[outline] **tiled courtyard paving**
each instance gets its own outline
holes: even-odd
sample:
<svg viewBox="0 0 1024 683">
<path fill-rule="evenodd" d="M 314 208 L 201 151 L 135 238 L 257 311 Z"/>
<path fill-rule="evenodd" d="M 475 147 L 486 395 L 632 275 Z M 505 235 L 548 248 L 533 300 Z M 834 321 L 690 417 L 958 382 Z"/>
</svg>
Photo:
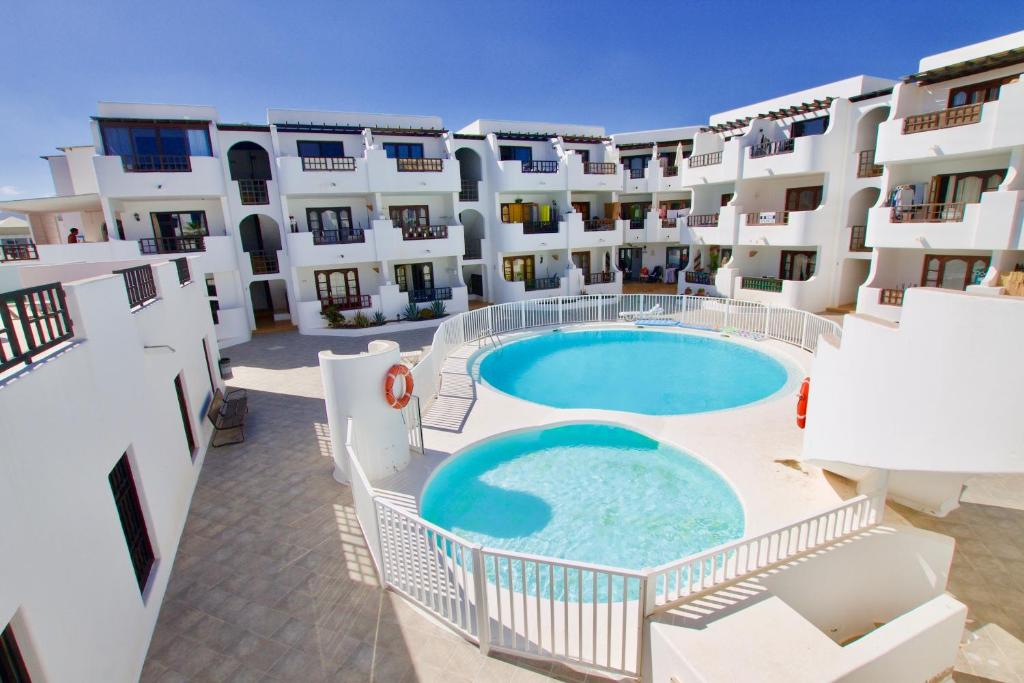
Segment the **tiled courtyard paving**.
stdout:
<svg viewBox="0 0 1024 683">
<path fill-rule="evenodd" d="M 482 656 L 475 647 L 409 607 L 402 598 L 379 587 L 357 523 L 349 489 L 334 482 L 317 352 L 328 348 L 343 354 L 365 350 L 369 338 L 308 337 L 284 333 L 259 336 L 250 343 L 224 350 L 235 366 L 232 385 L 249 390 L 250 413 L 245 444 L 209 450 L 195 494 L 143 674 L 142 681 L 371 681 L 384 683 L 427 682 L 585 680 L 572 670 Z M 969 641 L 960 655 L 955 681 L 1024 681 L 1024 477 L 973 482 L 961 508 L 942 521 L 899 508 L 915 525 L 955 536 L 959 542 L 949 591 L 970 606 Z M 432 329 L 383 335 L 400 343 L 403 351 L 414 351 L 431 341 Z"/>
</svg>

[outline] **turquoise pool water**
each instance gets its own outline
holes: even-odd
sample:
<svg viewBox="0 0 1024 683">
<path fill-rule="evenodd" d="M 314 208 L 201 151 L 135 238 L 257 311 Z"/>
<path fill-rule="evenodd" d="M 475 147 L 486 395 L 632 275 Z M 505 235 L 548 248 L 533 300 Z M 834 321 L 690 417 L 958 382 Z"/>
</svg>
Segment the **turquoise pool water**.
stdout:
<svg viewBox="0 0 1024 683">
<path fill-rule="evenodd" d="M 696 335 L 640 330 L 598 330 L 548 333 L 507 344 L 486 355 L 479 367 L 480 378 L 503 392 L 534 402 L 559 408 L 594 408 L 657 415 L 692 413 L 730 408 L 753 402 L 773 394 L 786 384 L 789 375 L 781 363 L 764 353 L 725 340 Z"/>
<path fill-rule="evenodd" d="M 733 490 L 721 476 L 692 456 L 623 427 L 586 423 L 539 429 L 502 436 L 468 449 L 441 467 L 431 479 L 421 497 L 421 515 L 428 521 L 488 547 L 632 569 L 655 566 L 741 537 L 744 529 L 743 507 Z"/>
</svg>

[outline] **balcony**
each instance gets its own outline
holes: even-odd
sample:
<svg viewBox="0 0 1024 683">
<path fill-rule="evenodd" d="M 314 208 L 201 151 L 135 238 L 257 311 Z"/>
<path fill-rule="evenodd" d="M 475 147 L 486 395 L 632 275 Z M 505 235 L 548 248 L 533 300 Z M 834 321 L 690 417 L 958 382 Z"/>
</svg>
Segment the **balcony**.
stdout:
<svg viewBox="0 0 1024 683">
<path fill-rule="evenodd" d="M 681 183 L 683 187 L 690 186 L 734 182 L 740 177 L 741 164 L 746 154 L 740 140 L 734 139 L 723 143 L 723 149 L 694 155 L 686 159 L 686 164 L 681 167 L 680 174 Z"/>
<path fill-rule="evenodd" d="M 597 218 L 593 218 L 583 221 L 583 229 L 587 232 L 594 232 L 615 231 L 615 222 L 613 219 Z"/>
<path fill-rule="evenodd" d="M 146 157 L 97 156 L 93 157 L 99 191 L 102 195 L 112 198 L 149 198 L 216 197 L 225 194 L 224 174 L 221 159 L 209 156 L 144 158 Z"/>
<path fill-rule="evenodd" d="M 747 277 L 741 277 L 741 288 L 744 289 L 764 292 L 781 293 L 783 288 L 783 280 L 778 278 L 766 277 Z"/>
<path fill-rule="evenodd" d="M 343 311 L 366 309 L 372 308 L 372 300 L 370 295 L 341 295 L 339 296 L 327 296 L 319 299 L 321 310 L 325 310 L 330 307 Z"/>
<path fill-rule="evenodd" d="M 529 292 L 534 291 L 560 289 L 561 277 L 549 277 L 547 278 L 539 278 L 524 281 L 525 283 L 525 290 Z"/>
<path fill-rule="evenodd" d="M 822 172 L 831 167 L 836 154 L 843 153 L 839 146 L 843 141 L 831 134 L 825 133 L 775 141 L 749 147 L 749 152 L 742 166 L 742 178 L 767 178 L 788 175 L 798 175 Z"/>
<path fill-rule="evenodd" d="M 753 245 L 798 246 L 815 246 L 823 243 L 834 230 L 834 212 L 821 207 L 814 210 L 796 211 L 776 210 L 768 211 L 746 212 L 740 225 L 736 244 Z"/>
<path fill-rule="evenodd" d="M 414 240 L 424 240 L 447 239 L 449 234 L 447 225 L 408 225 L 401 227 L 402 233 L 402 239 L 407 241 Z"/>
<path fill-rule="evenodd" d="M 265 205 L 270 204 L 267 180 L 255 179 L 238 179 L 237 184 L 241 205 Z"/>
<path fill-rule="evenodd" d="M 569 154 L 564 165 L 566 169 L 568 189 L 575 191 L 621 191 L 623 186 L 622 171 L 620 164 L 608 162 L 595 162 L 583 161 L 578 154 Z"/>
<path fill-rule="evenodd" d="M 170 237 L 145 238 L 138 240 L 140 254 L 147 255 L 175 253 L 185 253 L 202 252 L 206 250 L 205 236 L 173 236 Z"/>
<path fill-rule="evenodd" d="M 29 365 L 39 355 L 73 337 L 73 323 L 67 308 L 64 290 L 60 282 L 0 293 L 0 373 L 20 364 Z"/>
<path fill-rule="evenodd" d="M 875 149 L 858 151 L 858 155 L 857 178 L 863 178 L 878 177 L 882 175 L 883 171 L 883 165 L 875 163 Z"/>
<path fill-rule="evenodd" d="M 618 169 L 618 165 L 610 162 L 583 162 L 583 173 L 589 175 L 613 175 L 617 173 Z"/>
<path fill-rule="evenodd" d="M 993 191 L 982 193 L 980 202 L 974 203 L 925 204 L 894 207 L 881 207 L 869 209 L 867 231 L 865 242 L 872 247 L 999 250 L 1020 249 L 1024 240 L 1019 233 L 1021 217 L 1021 204 L 1024 200 L 1024 191 Z"/>
<path fill-rule="evenodd" d="M 559 223 L 556 219 L 549 221 L 525 221 L 522 225 L 523 233 L 527 235 L 550 234 L 557 234 L 559 231 Z"/>
<path fill-rule="evenodd" d="M 313 196 L 327 194 L 356 193 L 360 194 L 369 192 L 367 165 L 365 158 L 341 157 L 291 157 L 277 158 L 279 183 L 284 195 Z"/>
<path fill-rule="evenodd" d="M 569 246 L 573 248 L 586 247 L 616 246 L 622 244 L 622 237 L 615 219 L 594 218 L 584 221 L 581 214 L 574 212 L 567 215 L 565 221 L 568 231 Z"/>
<path fill-rule="evenodd" d="M 585 275 L 583 279 L 585 285 L 589 285 L 591 286 L 603 284 L 614 284 L 616 281 L 616 272 L 594 272 Z"/>
<path fill-rule="evenodd" d="M 316 230 L 312 231 L 314 245 L 352 244 L 363 243 L 366 241 L 365 231 L 359 227 L 346 230 Z"/>
<path fill-rule="evenodd" d="M 396 225 L 391 219 L 374 219 L 372 231 L 376 237 L 377 260 L 437 258 L 463 255 L 465 244 L 464 227 L 460 224 L 455 223 L 428 225 L 420 225 L 412 224 L 404 226 Z"/>
<path fill-rule="evenodd" d="M 998 100 L 929 112 L 915 113 L 903 118 L 886 121 L 878 126 L 877 159 L 879 163 L 886 163 L 947 157 L 965 154 L 982 154 L 1024 145 L 1024 127 L 1020 126 L 1021 115 L 1024 110 L 1024 80 L 1002 85 Z"/>
<path fill-rule="evenodd" d="M 660 218 L 658 212 L 651 212 L 646 220 L 646 241 L 650 243 L 671 243 L 678 242 L 680 238 L 680 226 L 685 219 L 684 212 L 679 212 L 679 216 L 672 218 Z"/>
<path fill-rule="evenodd" d="M 782 225 L 788 224 L 790 211 L 778 210 L 776 211 L 769 211 L 749 212 L 744 214 L 745 224 L 749 226 Z"/>
<path fill-rule="evenodd" d="M 557 161 L 538 160 L 521 161 L 521 173 L 544 173 L 549 174 L 558 172 L 559 164 Z"/>
<path fill-rule="evenodd" d="M 549 192 L 568 189 L 567 181 L 568 175 L 567 167 L 574 167 L 579 172 L 575 177 L 586 183 L 594 183 L 596 179 L 607 182 L 607 176 L 587 176 L 582 173 L 581 163 L 577 158 L 574 165 L 572 159 L 576 155 L 570 155 L 570 162 L 561 165 L 558 161 L 550 160 L 523 161 L 515 160 L 497 161 L 499 172 L 496 177 L 498 191 L 510 192 L 527 192 L 534 191 Z"/>
<path fill-rule="evenodd" d="M 564 221 L 543 223 L 538 222 L 516 223 L 499 223 L 497 229 L 494 233 L 495 249 L 499 252 L 516 253 L 563 249 L 568 248 L 568 228 L 567 224 L 574 214 L 568 214 Z M 579 235 L 585 234 L 580 228 Z"/>
<path fill-rule="evenodd" d="M 0 245 L 0 262 L 12 261 L 39 260 L 38 251 L 34 242 L 28 242 L 17 244 L 6 244 Z"/>
<path fill-rule="evenodd" d="M 714 165 L 718 165 L 722 163 L 723 154 L 722 150 L 721 151 L 713 152 L 689 157 L 687 164 L 688 168 L 699 168 Z"/>
<path fill-rule="evenodd" d="M 712 214 L 691 214 L 686 217 L 686 225 L 689 227 L 717 227 L 719 220 L 719 213 L 714 213 Z"/>
<path fill-rule="evenodd" d="M 417 172 L 440 173 L 443 171 L 444 159 L 438 158 L 395 158 L 396 170 L 399 172 Z"/>
<path fill-rule="evenodd" d="M 755 159 L 782 154 L 792 153 L 795 148 L 795 139 L 783 139 L 785 140 L 772 141 L 749 147 L 749 159 Z"/>
<path fill-rule="evenodd" d="M 451 287 L 436 287 L 427 289 L 415 289 L 409 292 L 409 301 L 415 303 L 426 303 L 436 301 L 442 301 L 451 300 L 453 295 Z"/>
<path fill-rule="evenodd" d="M 368 167 L 368 187 L 377 192 L 461 192 L 460 164 L 457 160 L 446 158 L 388 158 L 384 149 L 371 148 L 366 151 L 366 163 Z"/>
<path fill-rule="evenodd" d="M 377 261 L 376 230 L 369 230 L 354 229 L 349 231 L 328 230 L 316 232 L 303 232 L 291 233 L 287 235 L 288 250 L 290 263 L 294 267 L 334 265 L 345 265 Z M 388 229 L 392 225 L 387 221 Z"/>
<path fill-rule="evenodd" d="M 689 284 L 694 284 L 706 286 L 710 286 L 714 284 L 714 279 L 709 272 L 697 271 L 684 271 L 684 281 Z"/>
<path fill-rule="evenodd" d="M 157 298 L 157 294 L 152 266 L 147 264 L 140 266 L 112 271 L 112 273 L 122 275 L 128 299 L 129 307 L 134 310 Z"/>
<path fill-rule="evenodd" d="M 896 206 L 892 207 L 890 211 L 890 220 L 895 223 L 924 223 L 947 222 L 959 222 L 963 220 L 965 203 L 954 202 L 956 203 L 936 203 Z"/>
<path fill-rule="evenodd" d="M 253 275 L 263 275 L 276 274 L 280 272 L 278 256 L 276 251 L 266 250 L 254 250 L 249 252 L 252 271 Z"/>
</svg>

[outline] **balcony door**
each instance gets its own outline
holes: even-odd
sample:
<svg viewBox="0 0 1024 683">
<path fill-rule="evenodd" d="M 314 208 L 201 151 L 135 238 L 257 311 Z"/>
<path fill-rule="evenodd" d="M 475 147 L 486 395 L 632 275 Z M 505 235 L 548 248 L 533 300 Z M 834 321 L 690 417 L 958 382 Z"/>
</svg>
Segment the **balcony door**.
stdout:
<svg viewBox="0 0 1024 683">
<path fill-rule="evenodd" d="M 501 221 L 504 223 L 525 223 L 538 220 L 540 215 L 539 207 L 536 203 L 517 202 L 513 203 L 506 203 L 501 205 Z"/>
<path fill-rule="evenodd" d="M 786 280 L 805 281 L 809 279 L 814 273 L 815 269 L 816 255 L 816 251 L 782 251 L 780 262 L 780 279 Z"/>
<path fill-rule="evenodd" d="M 591 274 L 591 257 L 590 252 L 586 251 L 581 252 L 572 252 L 572 260 L 576 267 L 582 270 L 585 278 Z"/>
<path fill-rule="evenodd" d="M 500 161 L 518 161 L 526 163 L 532 161 L 532 148 L 527 146 L 500 145 Z"/>
<path fill-rule="evenodd" d="M 503 262 L 503 269 L 504 279 L 511 282 L 524 281 L 533 281 L 535 278 L 535 269 L 534 256 L 530 255 L 518 256 L 504 257 Z"/>
<path fill-rule="evenodd" d="M 359 297 L 360 291 L 357 269 L 335 269 L 331 270 L 319 270 L 314 272 L 318 299 L 322 301 L 327 300 L 335 300 L 347 297 Z"/>
<path fill-rule="evenodd" d="M 401 292 L 406 292 L 410 291 L 410 282 L 412 291 L 421 290 L 428 290 L 434 288 L 433 272 L 431 263 L 427 262 L 425 263 L 404 264 L 395 266 L 395 280 L 398 285 Z"/>
<path fill-rule="evenodd" d="M 387 158 L 398 158 L 402 159 L 411 158 L 424 158 L 424 147 L 422 143 L 408 143 L 386 142 L 382 144 Z"/>
<path fill-rule="evenodd" d="M 573 211 L 580 214 L 584 222 L 590 220 L 591 217 L 590 212 L 590 202 L 584 202 L 576 201 L 572 203 Z"/>
<path fill-rule="evenodd" d="M 208 230 L 205 211 L 187 211 L 183 212 L 151 212 L 151 220 L 154 231 L 154 237 L 161 238 L 208 236 Z"/>
<path fill-rule="evenodd" d="M 822 186 L 812 186 L 810 187 L 791 188 L 786 190 L 786 203 L 785 207 L 786 211 L 808 211 L 816 209 L 820 206 L 822 197 Z"/>
<path fill-rule="evenodd" d="M 341 235 L 347 235 L 351 233 L 352 227 L 352 216 L 350 207 L 335 207 L 333 208 L 307 208 L 307 222 L 310 232 L 336 231 Z"/>
<path fill-rule="evenodd" d="M 642 257 L 643 249 L 639 247 L 621 247 L 618 252 L 619 264 L 619 268 L 624 274 L 624 278 L 628 280 L 635 280 L 639 278 L 641 267 L 642 269 Z"/>
<path fill-rule="evenodd" d="M 990 264 L 990 257 L 953 255 L 948 256 L 934 255 L 925 255 L 924 266 L 921 282 L 922 286 L 934 287 L 964 291 L 968 285 L 980 279 L 988 269 Z"/>
<path fill-rule="evenodd" d="M 938 175 L 933 177 L 931 182 L 929 203 L 945 204 L 952 203 L 960 203 L 967 204 L 980 202 L 981 196 L 984 192 L 996 191 L 1005 178 L 1006 172 L 1002 170 L 989 170 L 964 173 Z"/>
<path fill-rule="evenodd" d="M 426 227 L 430 225 L 429 212 L 429 207 L 425 205 L 413 205 L 409 206 L 393 206 L 389 208 L 389 215 L 395 226 L 405 228 L 422 227 Z"/>
</svg>

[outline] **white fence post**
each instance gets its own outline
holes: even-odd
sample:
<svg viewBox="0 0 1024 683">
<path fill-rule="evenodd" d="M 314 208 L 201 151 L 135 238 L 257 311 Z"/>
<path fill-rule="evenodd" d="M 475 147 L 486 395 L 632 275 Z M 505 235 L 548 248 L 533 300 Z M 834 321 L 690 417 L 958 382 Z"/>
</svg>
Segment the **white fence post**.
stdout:
<svg viewBox="0 0 1024 683">
<path fill-rule="evenodd" d="M 731 305 L 730 300 L 726 299 L 725 306 L 724 320 L 722 326 L 723 330 L 729 327 L 730 307 Z"/>
<path fill-rule="evenodd" d="M 766 337 L 770 337 L 771 321 L 771 317 L 772 305 L 766 305 L 765 326 L 764 333 Z"/>
<path fill-rule="evenodd" d="M 482 546 L 476 544 L 472 549 L 472 554 L 475 607 L 479 648 L 482 654 L 487 655 L 490 647 L 490 632 L 489 613 L 487 599 L 487 581 Z"/>
<path fill-rule="evenodd" d="M 561 324 L 563 323 L 563 297 L 559 295 L 558 300 L 558 323 Z"/>
<path fill-rule="evenodd" d="M 526 329 L 526 318 L 525 305 L 526 301 L 524 300 L 520 302 L 521 304 L 521 324 L 520 329 Z"/>
</svg>

